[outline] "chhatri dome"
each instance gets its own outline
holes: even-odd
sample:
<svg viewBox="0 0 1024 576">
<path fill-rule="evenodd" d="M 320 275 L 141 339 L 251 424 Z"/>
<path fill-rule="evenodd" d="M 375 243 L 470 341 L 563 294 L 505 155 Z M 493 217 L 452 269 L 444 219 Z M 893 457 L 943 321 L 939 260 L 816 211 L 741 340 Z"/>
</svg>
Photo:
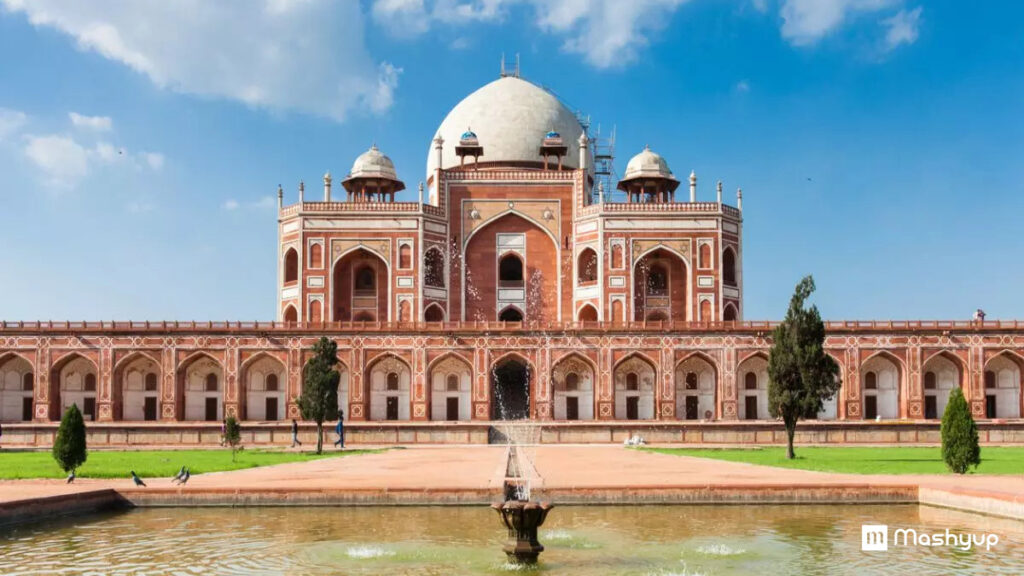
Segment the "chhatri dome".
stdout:
<svg viewBox="0 0 1024 576">
<path fill-rule="evenodd" d="M 355 178 L 383 178 L 393 180 L 398 180 L 396 171 L 392 160 L 386 155 L 381 152 L 374 143 L 370 149 L 357 157 L 346 179 L 349 180 Z"/>
<path fill-rule="evenodd" d="M 481 164 L 497 162 L 539 167 L 544 163 L 538 149 L 550 131 L 563 135 L 567 148 L 562 165 L 567 168 L 577 168 L 579 161 L 579 135 L 585 131 L 574 114 L 551 93 L 532 83 L 510 74 L 480 88 L 459 102 L 447 115 L 436 132 L 443 140 L 442 161 L 444 170 L 461 166 L 455 150 L 470 126 L 484 152 L 478 157 Z M 427 179 L 432 180 L 437 161 L 434 145 L 430 144 L 427 156 Z"/>
<path fill-rule="evenodd" d="M 631 158 L 627 164 L 624 176 L 622 180 L 626 181 L 638 178 L 662 178 L 676 181 L 676 180 L 667 163 L 662 156 L 650 150 L 649 146 L 645 146 L 644 150 Z"/>
</svg>

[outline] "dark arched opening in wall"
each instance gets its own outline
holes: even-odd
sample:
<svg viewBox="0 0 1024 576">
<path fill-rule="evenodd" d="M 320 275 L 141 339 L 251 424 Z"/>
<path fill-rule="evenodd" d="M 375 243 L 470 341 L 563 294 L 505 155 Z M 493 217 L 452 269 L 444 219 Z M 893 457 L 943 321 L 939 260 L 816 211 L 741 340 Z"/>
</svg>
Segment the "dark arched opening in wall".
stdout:
<svg viewBox="0 0 1024 576">
<path fill-rule="evenodd" d="M 438 304 L 434 303 L 427 307 L 424 312 L 424 320 L 427 322 L 443 322 L 445 318 L 443 309 Z"/>
<path fill-rule="evenodd" d="M 737 320 L 737 312 L 735 306 L 730 303 L 725 306 L 723 313 L 723 320 L 729 322 Z"/>
<path fill-rule="evenodd" d="M 524 279 L 523 262 L 520 257 L 515 254 L 510 253 L 501 257 L 499 264 L 499 287 L 506 288 L 521 288 L 524 284 Z"/>
<path fill-rule="evenodd" d="M 586 248 L 579 255 L 577 266 L 577 272 L 578 284 L 582 286 L 594 285 L 597 281 L 598 275 L 598 259 L 597 254 L 592 248 Z"/>
<path fill-rule="evenodd" d="M 297 312 L 295 307 L 290 305 L 285 308 L 283 315 L 283 321 L 287 323 L 292 323 L 297 322 Z"/>
<path fill-rule="evenodd" d="M 492 370 L 492 420 L 519 420 L 529 418 L 530 412 L 530 371 L 526 362 L 517 358 L 509 358 L 498 363 Z"/>
<path fill-rule="evenodd" d="M 389 270 L 384 260 L 375 253 L 365 249 L 357 249 L 347 254 L 334 264 L 332 281 L 334 321 L 387 321 L 389 317 L 388 304 Z"/>
<path fill-rule="evenodd" d="M 688 270 L 686 261 L 674 252 L 663 248 L 659 248 L 643 256 L 635 265 L 633 270 L 634 294 L 634 313 L 633 317 L 635 321 L 652 320 L 663 320 L 684 321 L 688 320 Z"/>
<path fill-rule="evenodd" d="M 737 285 L 736 262 L 736 258 L 735 253 L 731 247 L 727 247 L 723 252 L 722 259 L 722 276 L 724 284 L 735 287 Z"/>
<path fill-rule="evenodd" d="M 426 251 L 424 258 L 424 284 L 428 287 L 441 288 L 445 288 L 444 267 L 444 258 L 440 250 L 436 248 L 432 248 Z"/>
<path fill-rule="evenodd" d="M 523 322 L 523 313 L 517 308 L 510 306 L 501 311 L 498 318 L 500 321 L 511 322 Z"/>
<path fill-rule="evenodd" d="M 598 319 L 598 314 L 596 308 L 589 304 L 586 304 L 580 308 L 577 318 L 578 318 L 578 321 L 585 322 L 596 322 Z"/>
<path fill-rule="evenodd" d="M 284 260 L 284 282 L 287 283 L 296 282 L 298 279 L 298 256 L 297 251 L 293 248 L 289 248 L 286 253 Z"/>
</svg>

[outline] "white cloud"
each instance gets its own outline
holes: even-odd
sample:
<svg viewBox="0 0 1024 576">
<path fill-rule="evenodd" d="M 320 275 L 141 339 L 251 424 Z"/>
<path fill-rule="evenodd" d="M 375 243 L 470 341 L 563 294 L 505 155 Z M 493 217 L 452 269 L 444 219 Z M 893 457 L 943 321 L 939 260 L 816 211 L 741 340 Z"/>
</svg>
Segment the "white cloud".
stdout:
<svg viewBox="0 0 1024 576">
<path fill-rule="evenodd" d="M 19 132 L 23 126 L 27 123 L 28 117 L 25 113 L 16 110 L 4 108 L 0 108 L 0 141 Z"/>
<path fill-rule="evenodd" d="M 130 0 L 0 0 L 0 4 L 12 12 L 23 13 L 34 26 L 56 29 L 74 38 L 80 49 L 93 52 L 126 65 L 149 78 L 155 85 L 184 93 L 241 101 L 251 106 L 276 110 L 295 110 L 340 120 L 354 112 L 386 110 L 391 104 L 400 69 L 373 60 L 365 46 L 363 17 L 359 2 L 323 0 Z"/>
<path fill-rule="evenodd" d="M 64 188 L 73 186 L 89 173 L 89 151 L 68 136 L 53 135 L 35 136 L 29 135 L 27 139 L 27 143 L 24 152 L 27 158 L 42 172 L 45 182 L 51 186 Z"/>
<path fill-rule="evenodd" d="M 853 13 L 877 11 L 897 4 L 900 0 L 785 0 L 780 11 L 783 22 L 781 30 L 782 36 L 792 44 L 798 46 L 812 45 L 825 36 L 840 27 L 844 20 Z"/>
<path fill-rule="evenodd" d="M 755 10 L 759 12 L 763 13 L 767 12 L 769 7 L 768 4 L 768 0 L 751 0 L 751 3 Z"/>
<path fill-rule="evenodd" d="M 429 28 L 430 22 L 423 0 L 376 0 L 371 9 L 371 14 L 375 24 L 388 30 L 391 35 L 399 37 L 413 37 L 426 32 Z"/>
<path fill-rule="evenodd" d="M 437 0 L 431 2 L 422 0 L 375 0 L 371 9 L 375 22 L 396 36 L 414 36 L 426 32 L 433 21 L 454 26 L 483 22 L 500 22 L 506 18 L 511 7 L 518 5 L 532 6 L 536 24 L 541 30 L 564 38 L 562 48 L 567 52 L 580 54 L 590 64 L 599 68 L 620 67 L 633 61 L 638 57 L 639 51 L 649 43 L 649 35 L 663 27 L 676 8 L 688 0 Z M 459 49 L 466 45 L 466 41 L 457 37 L 451 44 L 450 48 Z"/>
<path fill-rule="evenodd" d="M 72 123 L 76 127 L 89 129 L 99 131 L 110 131 L 112 128 L 112 118 L 105 116 L 87 116 L 79 114 L 75 112 L 70 112 L 69 117 Z"/>
<path fill-rule="evenodd" d="M 140 155 L 147 165 L 154 171 L 160 171 L 163 167 L 165 163 L 165 157 L 162 153 L 146 152 L 142 152 Z"/>
<path fill-rule="evenodd" d="M 256 200 L 247 202 L 241 202 L 235 199 L 228 199 L 222 204 L 222 208 L 229 211 L 235 211 L 243 208 L 253 210 L 265 210 L 277 207 L 277 201 L 276 197 L 270 196 L 264 196 Z"/>
<path fill-rule="evenodd" d="M 890 51 L 903 44 L 913 44 L 918 38 L 919 32 L 920 18 L 922 11 L 922 6 L 909 11 L 905 10 L 901 10 L 896 14 L 889 18 L 882 20 L 882 25 L 886 28 L 885 41 L 885 50 Z"/>
</svg>

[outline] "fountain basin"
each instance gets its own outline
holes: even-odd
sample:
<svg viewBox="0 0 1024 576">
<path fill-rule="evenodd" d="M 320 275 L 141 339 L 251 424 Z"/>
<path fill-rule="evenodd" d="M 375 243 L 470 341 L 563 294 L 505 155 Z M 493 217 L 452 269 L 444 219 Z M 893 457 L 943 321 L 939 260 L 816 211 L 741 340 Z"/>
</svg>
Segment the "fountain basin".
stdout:
<svg viewBox="0 0 1024 576">
<path fill-rule="evenodd" d="M 545 549 L 539 542 L 537 536 L 538 528 L 542 526 L 553 505 L 547 502 L 509 500 L 502 503 L 493 503 L 491 507 L 497 511 L 508 531 L 508 539 L 502 549 L 507 555 L 510 562 L 524 564 L 536 563 L 539 553 Z"/>
</svg>

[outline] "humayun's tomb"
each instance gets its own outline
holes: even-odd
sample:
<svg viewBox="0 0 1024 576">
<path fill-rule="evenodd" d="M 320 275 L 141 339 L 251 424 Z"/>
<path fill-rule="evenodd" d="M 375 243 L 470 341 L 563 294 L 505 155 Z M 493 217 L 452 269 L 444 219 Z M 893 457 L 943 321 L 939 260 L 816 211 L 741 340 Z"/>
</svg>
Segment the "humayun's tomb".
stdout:
<svg viewBox="0 0 1024 576">
<path fill-rule="evenodd" d="M 603 157 L 582 121 L 550 92 L 511 73 L 473 92 L 450 111 L 427 146 L 426 171 L 417 202 L 395 200 L 404 188 L 389 157 L 374 146 L 358 157 L 340 182 L 325 174 L 321 193 L 299 187 L 297 203 L 287 204 L 278 188 L 278 303 L 274 322 L 5 322 L 0 325 L 0 411 L 6 443 L 50 444 L 62 410 L 76 402 L 87 417 L 91 444 L 217 443 L 222 417 L 240 417 L 249 443 L 281 442 L 288 433 L 286 420 L 297 417 L 302 367 L 312 344 L 324 334 L 338 342 L 342 377 L 339 398 L 354 442 L 488 442 L 494 420 L 527 418 L 539 422 L 544 442 L 608 442 L 639 432 L 650 441 L 722 443 L 783 441 L 782 426 L 768 416 L 767 355 L 772 322 L 744 322 L 742 193 L 728 206 L 718 183 L 713 201 L 699 200 L 696 174 L 680 182 L 664 158 L 646 147 L 628 161 L 622 177 L 606 188 L 601 172 Z M 842 388 L 815 420 L 799 425 L 798 442 L 934 442 L 949 390 L 962 387 L 986 442 L 1024 442 L 1022 375 L 1024 364 L 1024 322 L 982 321 L 828 322 L 827 348 L 841 366 Z"/>
</svg>

